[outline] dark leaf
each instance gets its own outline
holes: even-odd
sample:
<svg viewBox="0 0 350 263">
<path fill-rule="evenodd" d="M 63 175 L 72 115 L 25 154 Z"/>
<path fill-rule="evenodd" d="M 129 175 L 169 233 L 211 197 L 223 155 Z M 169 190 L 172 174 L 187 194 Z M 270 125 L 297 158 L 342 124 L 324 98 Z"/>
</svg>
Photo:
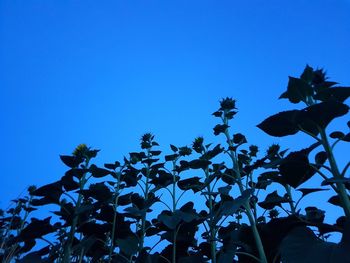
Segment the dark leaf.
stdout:
<svg viewBox="0 0 350 263">
<path fill-rule="evenodd" d="M 115 163 L 108 163 L 104 164 L 104 167 L 108 169 L 114 170 L 119 167 L 120 167 L 120 162 L 116 161 Z"/>
<path fill-rule="evenodd" d="M 82 190 L 80 191 L 86 198 L 91 197 L 101 202 L 110 200 L 112 198 L 112 194 L 108 187 L 102 182 L 101 183 L 91 184 L 87 190 Z"/>
<path fill-rule="evenodd" d="M 60 154 L 60 158 L 64 164 L 71 168 L 75 168 L 78 167 L 79 164 L 83 162 L 83 158 L 75 156 L 61 155 Z"/>
<path fill-rule="evenodd" d="M 189 167 L 189 168 L 194 169 L 206 169 L 211 162 L 207 160 L 200 159 L 197 159 L 193 160 L 188 163 Z"/>
<path fill-rule="evenodd" d="M 153 156 L 157 156 L 161 154 L 161 151 L 157 150 L 158 151 L 153 150 L 155 151 L 150 151 L 150 152 Z"/>
<path fill-rule="evenodd" d="M 165 155 L 165 160 L 168 161 L 173 161 L 180 155 L 176 154 L 171 154 L 173 155 Z"/>
<path fill-rule="evenodd" d="M 138 242 L 138 238 L 135 234 L 128 236 L 127 238 L 121 239 L 117 239 L 117 244 L 122 252 L 129 256 L 136 254 L 138 250 L 139 245 Z"/>
<path fill-rule="evenodd" d="M 170 147 L 173 152 L 177 152 L 178 150 L 179 149 L 175 146 L 171 144 L 170 143 Z"/>
<path fill-rule="evenodd" d="M 306 227 L 301 226 L 295 228 L 289 232 L 287 236 L 283 240 L 280 248 L 282 261 L 288 263 L 292 263 L 296 262 L 301 263 L 309 263 L 314 262 L 323 263 L 350 262 L 350 254 L 347 252 L 350 250 L 349 229 L 348 225 L 347 228 L 343 235 L 341 242 L 337 244 L 335 243 L 322 241 L 322 240 L 316 237 L 312 230 Z"/>
<path fill-rule="evenodd" d="M 330 203 L 337 206 L 342 207 L 341 201 L 338 195 L 335 195 L 331 197 L 328 201 Z M 348 198 L 350 199 L 350 197 L 348 194 Z"/>
<path fill-rule="evenodd" d="M 54 227 L 50 224 L 50 221 L 51 217 L 48 217 L 42 220 L 41 220 L 34 218 L 31 219 L 31 223 L 30 223 L 23 229 L 18 237 L 19 241 L 26 241 L 24 240 L 39 238 L 47 234 L 51 233 L 55 231 Z"/>
<path fill-rule="evenodd" d="M 334 87 L 332 88 L 327 88 L 319 91 L 314 97 L 315 99 L 323 101 L 335 100 L 343 103 L 350 95 L 350 88 L 348 87 Z"/>
<path fill-rule="evenodd" d="M 304 150 L 299 150 L 301 151 L 292 152 L 285 157 L 283 161 L 279 167 L 280 175 L 281 173 L 281 178 L 284 183 L 288 184 L 293 187 L 296 188 L 303 183 L 309 179 L 315 174 L 315 170 L 311 167 L 308 158 L 308 153 Z"/>
<path fill-rule="evenodd" d="M 129 194 L 122 195 L 118 197 L 118 204 L 119 206 L 123 206 L 127 205 L 131 203 L 131 197 L 132 193 L 127 193 Z"/>
<path fill-rule="evenodd" d="M 331 121 L 337 117 L 343 116 L 348 112 L 349 108 L 348 106 L 342 103 L 335 101 L 329 101 L 325 102 L 322 102 L 308 107 L 298 113 L 297 122 L 300 126 L 307 126 L 312 128 L 312 126 L 317 126 L 321 128 L 326 128 Z"/>
<path fill-rule="evenodd" d="M 290 102 L 294 103 L 298 103 L 302 101 L 306 102 L 307 97 L 311 96 L 313 94 L 313 90 L 311 86 L 305 81 L 302 79 L 291 77 L 289 77 L 289 83 L 288 81 L 287 91 L 283 93 L 280 97 L 281 98 L 285 98 L 289 99 Z"/>
<path fill-rule="evenodd" d="M 302 192 L 302 196 L 305 196 L 312 193 L 316 192 L 325 191 L 329 190 L 330 189 L 316 188 L 299 188 L 301 189 L 296 189 L 301 192 Z"/>
<path fill-rule="evenodd" d="M 170 229 L 174 230 L 181 221 L 181 218 L 179 214 L 176 214 L 168 213 L 168 211 L 164 211 L 160 214 L 159 214 L 157 218 L 159 222 L 161 222 Z"/>
<path fill-rule="evenodd" d="M 222 216 L 229 216 L 234 214 L 243 206 L 248 202 L 250 198 L 253 193 L 253 191 L 252 189 L 248 189 L 243 192 L 242 195 L 237 198 L 233 200 L 225 201 L 220 205 L 219 209 L 215 215 L 216 221 L 219 221 Z"/>
<path fill-rule="evenodd" d="M 101 178 L 110 174 L 112 173 L 110 171 L 103 168 L 100 168 L 93 164 L 91 165 L 89 170 L 92 176 L 96 178 Z"/>
<path fill-rule="evenodd" d="M 300 77 L 300 79 L 301 79 L 307 83 L 311 83 L 312 82 L 314 77 L 314 73 L 313 68 L 308 65 L 307 64 L 303 72 Z"/>
<path fill-rule="evenodd" d="M 259 128 L 269 135 L 279 137 L 283 137 L 283 136 L 296 134 L 299 130 L 295 122 L 295 119 L 299 112 L 298 110 L 290 110 L 292 111 L 287 111 L 281 112 L 266 119 L 258 125 L 256 126 Z"/>
<path fill-rule="evenodd" d="M 67 175 L 68 174 L 64 175 L 61 179 L 62 184 L 64 188 L 66 191 L 70 191 L 78 189 L 80 185 L 79 184 L 78 182 L 74 181 L 73 176 Z"/>
<path fill-rule="evenodd" d="M 332 177 L 334 178 L 329 178 L 324 180 L 321 184 L 322 186 L 327 185 L 338 183 L 350 184 L 350 178 L 336 178 Z"/>
<path fill-rule="evenodd" d="M 218 192 L 223 195 L 229 195 L 229 193 L 232 188 L 232 186 L 228 185 L 224 187 L 220 187 L 218 188 Z"/>
<path fill-rule="evenodd" d="M 332 132 L 329 136 L 334 139 L 341 139 L 346 136 L 345 135 L 343 132 L 339 131 L 334 131 L 336 132 Z"/>
<path fill-rule="evenodd" d="M 217 124 L 214 128 L 214 135 L 216 135 L 216 136 L 220 134 L 220 133 L 224 133 L 225 131 L 229 126 L 225 124 Z"/>
<path fill-rule="evenodd" d="M 267 195 L 264 201 L 258 203 L 259 206 L 265 209 L 272 209 L 276 206 L 281 206 L 282 203 L 286 203 L 290 201 L 287 198 L 279 196 L 277 192 L 278 191 L 275 191 Z"/>
<path fill-rule="evenodd" d="M 200 157 L 200 159 L 209 160 L 210 160 L 215 157 L 219 154 L 223 152 L 224 150 L 220 145 L 219 143 L 218 145 L 216 145 L 213 149 L 206 152 Z"/>
<path fill-rule="evenodd" d="M 190 189 L 195 193 L 202 190 L 204 188 L 204 184 L 198 180 L 202 179 L 198 177 L 193 177 L 191 178 L 190 178 L 178 181 L 178 187 L 182 190 L 190 190 Z"/>
<path fill-rule="evenodd" d="M 306 220 L 312 223 L 323 223 L 325 216 L 325 211 L 324 211 L 312 206 L 310 206 L 305 208 L 306 214 Z"/>
<path fill-rule="evenodd" d="M 221 117 L 223 113 L 222 111 L 217 111 L 212 114 L 212 115 L 216 117 Z"/>
<path fill-rule="evenodd" d="M 315 163 L 318 165 L 323 165 L 326 161 L 328 157 L 327 158 L 327 153 L 324 151 L 320 151 L 322 152 L 318 152 L 315 156 Z"/>
<path fill-rule="evenodd" d="M 86 172 L 88 172 L 88 169 L 73 168 L 69 170 L 64 174 L 68 176 L 73 176 L 77 178 L 77 179 L 81 179 Z"/>
<path fill-rule="evenodd" d="M 246 138 L 243 134 L 239 133 L 235 134 L 233 136 L 233 142 L 236 144 L 242 144 L 247 142 Z"/>
<path fill-rule="evenodd" d="M 57 192 L 61 194 L 63 192 L 62 189 L 62 185 L 61 181 L 58 181 L 56 182 L 42 186 L 43 187 L 37 188 L 34 192 L 33 190 L 32 195 L 37 196 L 49 196 L 53 193 L 51 192 Z"/>
</svg>

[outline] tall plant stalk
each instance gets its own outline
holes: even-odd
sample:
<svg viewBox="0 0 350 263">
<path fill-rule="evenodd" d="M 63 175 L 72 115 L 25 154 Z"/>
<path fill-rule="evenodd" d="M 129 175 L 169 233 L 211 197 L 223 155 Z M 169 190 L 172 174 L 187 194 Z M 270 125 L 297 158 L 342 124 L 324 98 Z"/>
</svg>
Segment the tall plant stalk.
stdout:
<svg viewBox="0 0 350 263">
<path fill-rule="evenodd" d="M 335 179 L 339 179 L 340 181 L 336 183 L 337 188 L 338 192 L 337 193 L 341 201 L 341 203 L 345 214 L 350 220 L 350 201 L 345 187 L 344 182 L 341 182 L 341 179 L 343 179 L 343 175 L 339 172 L 339 169 L 334 156 L 333 151 L 328 141 L 327 135 L 326 134 L 325 129 L 319 129 L 322 142 L 322 144 L 327 154 L 332 173 Z"/>
<path fill-rule="evenodd" d="M 87 173 L 85 172 L 79 181 L 79 189 L 80 189 L 76 203 L 76 205 L 74 211 L 73 219 L 67 239 L 64 246 L 63 257 L 62 263 L 69 263 L 71 262 L 70 258 L 71 258 L 72 251 L 72 247 L 75 234 L 77 225 L 78 224 L 79 216 L 77 215 L 77 211 L 78 211 L 80 207 L 82 202 L 83 196 L 80 191 L 83 190 L 85 185 L 87 181 L 86 177 Z M 84 166 L 87 168 L 89 164 L 89 158 L 86 158 Z"/>
<path fill-rule="evenodd" d="M 248 201 L 245 205 L 245 212 L 247 215 L 253 234 L 259 255 L 259 256 L 261 263 L 267 263 L 267 260 L 262 241 L 259 233 L 257 227 L 255 219 L 249 202 Z M 226 127 L 226 129 L 224 133 L 226 137 L 228 145 L 229 145 L 229 154 L 233 164 L 233 170 L 235 171 L 236 181 L 239 187 L 240 193 L 242 194 L 244 190 L 244 189 L 241 176 L 239 169 L 238 160 L 235 151 L 231 150 L 233 149 L 233 144 L 230 135 L 229 131 Z M 224 124 L 228 126 L 228 119 L 225 115 L 226 115 L 226 110 L 224 113 L 224 117 L 222 119 Z"/>
<path fill-rule="evenodd" d="M 139 250 L 140 252 L 144 247 L 144 240 L 146 229 L 146 212 L 145 210 L 142 214 L 141 223 L 141 234 Z M 150 165 L 148 162 L 146 165 L 146 178 L 144 195 L 145 203 L 147 203 L 150 186 L 149 179 L 150 181 Z M 150 159 L 151 157 L 151 152 L 150 154 L 151 148 L 151 147 L 147 149 L 147 159 Z"/>
<path fill-rule="evenodd" d="M 120 185 L 121 181 L 120 178 L 121 172 L 117 172 L 116 174 L 117 178 L 117 184 L 115 188 L 116 198 L 115 196 L 114 205 L 114 211 L 112 227 L 111 240 L 111 242 L 109 250 L 109 257 L 108 262 L 111 262 L 112 260 L 112 254 L 114 250 L 115 246 L 115 241 L 114 243 L 115 235 L 116 225 L 117 211 L 118 201 L 120 193 Z"/>
</svg>

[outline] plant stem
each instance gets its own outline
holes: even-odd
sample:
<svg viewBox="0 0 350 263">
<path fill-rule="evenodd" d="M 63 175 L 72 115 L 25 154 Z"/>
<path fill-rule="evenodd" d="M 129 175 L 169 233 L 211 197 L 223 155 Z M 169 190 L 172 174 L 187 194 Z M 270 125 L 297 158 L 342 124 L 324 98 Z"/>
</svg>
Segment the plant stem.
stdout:
<svg viewBox="0 0 350 263">
<path fill-rule="evenodd" d="M 260 235 L 258 231 L 256 223 L 254 219 L 250 210 L 250 206 L 248 201 L 246 207 L 247 213 L 245 214 L 247 214 L 252 230 L 253 234 L 259 254 L 260 262 L 265 263 L 269 262 L 267 260 L 263 246 L 262 239 L 261 241 Z"/>
<path fill-rule="evenodd" d="M 323 146 L 327 154 L 334 178 L 338 179 L 342 179 L 343 177 L 340 173 L 337 164 L 331 147 L 328 141 L 328 139 L 324 128 L 320 129 L 319 130 L 321 137 Z M 349 198 L 347 194 L 347 191 L 343 182 L 338 182 L 336 183 L 338 191 L 337 193 L 340 199 L 344 212 L 348 219 L 350 219 L 350 202 Z"/>
<path fill-rule="evenodd" d="M 79 218 L 76 214 L 78 210 L 80 207 L 82 200 L 83 197 L 80 191 L 78 197 L 74 211 L 73 219 L 69 234 L 66 241 L 64 248 L 63 257 L 63 263 L 69 263 L 72 251 L 72 246 L 75 233 L 76 227 L 78 223 L 78 218 Z M 80 190 L 84 190 L 83 189 L 87 180 L 86 179 L 86 173 L 85 172 L 80 180 Z M 86 159 L 85 164 L 86 169 L 88 167 L 89 159 Z"/>
<path fill-rule="evenodd" d="M 291 213 L 294 214 L 296 213 L 296 209 L 294 204 L 293 202 L 291 188 L 289 185 L 285 185 L 285 189 L 286 189 L 289 200 L 290 207 L 291 209 Z"/>
<path fill-rule="evenodd" d="M 251 207 L 248 200 L 245 206 L 245 213 L 247 214 L 253 233 L 253 234 L 259 255 L 260 261 L 263 263 L 267 263 L 267 260 L 260 235 L 257 229 L 256 223 L 254 219 L 254 217 L 251 210 Z M 238 161 L 236 155 L 236 153 L 232 150 L 233 146 L 233 144 L 228 129 L 226 129 L 224 133 L 226 137 L 230 150 L 230 154 L 229 154 L 232 160 L 233 164 L 233 169 L 237 178 L 237 183 L 239 187 L 240 193 L 242 194 L 244 190 L 239 169 Z M 223 119 L 224 124 L 228 125 L 228 120 L 225 116 Z"/>
<path fill-rule="evenodd" d="M 144 212 L 141 219 L 141 231 L 140 244 L 139 251 L 141 251 L 143 249 L 144 245 L 144 240 L 146 228 L 146 212 Z M 147 169 L 146 176 L 146 178 L 144 194 L 145 203 L 147 203 L 148 196 L 149 190 L 149 182 L 150 170 L 150 166 L 148 162 L 146 169 Z M 151 149 L 149 149 L 151 148 L 147 149 L 147 159 L 150 159 L 151 155 L 150 153 Z"/>
<path fill-rule="evenodd" d="M 210 194 L 212 190 L 210 184 L 207 185 L 207 190 L 209 194 L 208 198 L 209 208 L 209 212 L 210 218 L 209 220 L 210 236 L 211 255 L 212 263 L 216 263 L 216 228 L 214 220 L 213 207 L 213 196 Z M 206 178 L 209 178 L 209 173 L 208 169 L 205 170 Z"/>
<path fill-rule="evenodd" d="M 115 229 L 116 225 L 117 209 L 119 196 L 120 186 L 120 172 L 118 172 L 117 175 L 117 180 L 116 193 L 117 195 L 115 199 L 114 208 L 114 212 L 112 229 L 111 238 L 111 243 L 109 251 L 109 258 L 108 262 L 111 262 L 112 260 L 112 254 L 114 250 L 114 245 Z"/>
<path fill-rule="evenodd" d="M 172 196 L 173 210 L 173 214 L 176 210 L 176 203 L 177 205 L 176 198 L 176 170 L 175 172 L 176 164 L 176 160 L 174 160 L 173 163 L 173 171 L 172 176 L 173 174 L 172 192 Z M 176 247 L 177 231 L 174 232 L 173 240 L 172 257 L 172 262 L 176 262 Z"/>
</svg>

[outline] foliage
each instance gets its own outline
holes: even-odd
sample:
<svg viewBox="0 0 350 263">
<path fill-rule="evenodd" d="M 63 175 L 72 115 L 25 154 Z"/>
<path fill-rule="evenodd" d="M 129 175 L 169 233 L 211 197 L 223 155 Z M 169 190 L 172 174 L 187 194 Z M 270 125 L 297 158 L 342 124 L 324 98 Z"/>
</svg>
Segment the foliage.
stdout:
<svg viewBox="0 0 350 263">
<path fill-rule="evenodd" d="M 299 78 L 290 77 L 287 89 L 280 98 L 287 99 L 293 104 L 304 103 L 306 108 L 289 110 L 278 113 L 262 121 L 258 127 L 269 135 L 280 137 L 303 132 L 316 141 L 308 147 L 290 152 L 281 149 L 279 145 L 273 144 L 263 153 L 254 145 L 247 146 L 247 138 L 241 133 L 230 134 L 230 123 L 237 111 L 234 99 L 226 98 L 220 102 L 220 108 L 212 114 L 220 121 L 213 129 L 214 135 L 225 138 L 225 145 L 208 143 L 201 137 L 195 138 L 191 147 L 170 145 L 171 154 L 163 155 L 153 135 L 149 133 L 142 135 L 140 151 L 132 152 L 121 161 L 106 163 L 103 168 L 92 163 L 99 151 L 80 144 L 71 155 L 61 155 L 61 160 L 67 167 L 67 171 L 59 180 L 38 188 L 29 187 L 29 197 L 16 199 L 15 207 L 3 212 L 0 219 L 1 233 L 1 262 L 91 262 L 219 262 L 350 262 L 348 251 L 350 247 L 350 202 L 349 198 L 350 180 L 347 174 L 349 163 L 341 170 L 337 165 L 333 150 L 338 143 L 350 141 L 350 132 L 334 131 L 327 136 L 326 129 L 335 118 L 346 115 L 350 107 L 343 103 L 350 95 L 350 88 L 337 86 L 326 78 L 324 71 L 307 66 Z M 345 214 L 332 224 L 324 222 L 325 212 L 314 205 L 306 208 L 304 212 L 298 209 L 301 199 L 308 195 L 331 189 L 335 192 L 329 203 L 342 207 Z M 44 219 L 28 218 L 30 212 L 46 205 L 54 205 L 56 209 L 51 216 Z M 322 187 L 300 188 L 304 183 L 317 174 L 323 178 Z M 342 232 L 342 241 L 338 244 L 325 241 L 330 232 Z M 36 240 L 45 240 L 49 244 L 37 251 Z M 183 202 L 186 195 L 192 196 L 190 200 L 204 200 L 204 206 L 193 201 Z M 292 196 L 297 191 L 301 193 L 300 200 L 294 200 Z M 170 196 L 171 203 L 164 202 L 165 194 Z M 278 191 L 270 190 L 272 185 L 279 185 Z M 310 155 L 316 151 L 315 160 L 310 160 Z"/>
</svg>

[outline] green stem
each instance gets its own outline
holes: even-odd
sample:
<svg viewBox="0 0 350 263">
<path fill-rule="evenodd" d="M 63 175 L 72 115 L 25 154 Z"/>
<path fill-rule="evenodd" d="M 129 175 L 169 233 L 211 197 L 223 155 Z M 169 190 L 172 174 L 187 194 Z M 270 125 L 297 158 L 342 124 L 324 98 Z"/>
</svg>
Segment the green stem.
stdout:
<svg viewBox="0 0 350 263">
<path fill-rule="evenodd" d="M 176 210 L 176 203 L 177 205 L 176 198 L 176 170 L 175 172 L 176 164 L 176 160 L 174 160 L 173 163 L 173 171 L 172 176 L 173 174 L 172 192 L 172 196 L 173 210 L 173 214 Z M 173 240 L 172 257 L 172 262 L 176 262 L 176 247 L 177 231 L 174 232 Z"/>
<path fill-rule="evenodd" d="M 117 180 L 116 193 L 117 195 L 115 199 L 114 208 L 114 212 L 112 230 L 111 237 L 111 241 L 109 253 L 109 258 L 108 262 L 111 262 L 112 260 L 112 254 L 114 250 L 115 246 L 114 242 L 115 232 L 116 223 L 117 213 L 117 209 L 119 196 L 120 186 L 120 173 L 121 172 L 117 173 Z"/>
<path fill-rule="evenodd" d="M 322 143 L 327 154 L 330 165 L 334 178 L 339 179 L 343 178 L 342 174 L 339 171 L 333 152 L 328 140 L 325 130 L 326 129 L 319 129 L 322 141 Z M 347 191 L 343 182 L 337 182 L 336 185 L 337 185 L 338 193 L 339 198 L 340 198 L 345 215 L 350 219 L 350 202 L 349 198 L 347 194 Z"/>
<path fill-rule="evenodd" d="M 252 213 L 252 210 L 248 200 L 245 206 L 245 213 L 247 214 L 253 233 L 253 234 L 258 251 L 261 263 L 267 263 L 267 260 L 265 252 L 263 246 L 261 238 L 257 229 L 256 222 Z M 241 195 L 244 191 L 244 189 L 239 169 L 238 161 L 236 155 L 236 153 L 232 150 L 233 146 L 233 144 L 228 129 L 226 129 L 224 133 L 226 137 L 230 150 L 229 149 L 229 154 L 232 160 L 233 164 L 233 169 L 237 178 L 237 182 Z M 225 116 L 223 119 L 224 124 L 228 125 L 228 120 Z"/>
<path fill-rule="evenodd" d="M 261 263 L 265 263 L 269 262 L 267 260 L 263 246 L 263 244 L 261 240 L 260 235 L 257 228 L 256 223 L 254 219 L 250 210 L 250 206 L 248 202 L 247 203 L 246 207 L 247 213 L 245 214 L 247 214 L 252 230 L 253 234 L 256 244 L 257 247 L 260 260 Z"/>
<path fill-rule="evenodd" d="M 209 204 L 209 212 L 210 218 L 209 220 L 210 236 L 211 255 L 212 263 L 216 263 L 216 228 L 214 220 L 213 207 L 213 196 L 210 194 L 209 194 L 208 198 Z M 212 190 L 210 184 L 209 185 L 208 183 L 207 188 L 208 193 L 212 193 L 211 192 Z M 209 172 L 207 168 L 205 171 L 206 178 L 210 177 L 209 176 Z"/>
<path fill-rule="evenodd" d="M 294 214 L 296 213 L 296 208 L 293 202 L 292 194 L 291 189 L 291 187 L 289 185 L 285 185 L 285 189 L 286 189 L 289 200 L 290 207 L 291 209 L 291 213 Z"/>
<path fill-rule="evenodd" d="M 81 204 L 83 196 L 79 191 L 79 193 L 74 212 L 74 216 L 70 230 L 69 234 L 67 238 L 65 246 L 64 245 L 63 263 L 67 263 L 71 262 L 70 259 L 72 251 L 72 246 L 74 238 L 75 232 L 78 222 L 79 217 L 76 214 L 81 205 Z M 80 190 L 83 190 L 86 182 L 86 174 L 88 173 L 84 173 L 84 174 L 80 180 Z M 85 163 L 85 167 L 88 167 L 89 161 L 89 159 L 86 159 Z"/>
<path fill-rule="evenodd" d="M 141 231 L 140 244 L 139 251 L 141 251 L 142 250 L 144 246 L 144 242 L 146 227 L 146 212 L 144 212 L 141 219 Z M 150 166 L 148 163 L 146 169 L 147 169 L 146 176 L 146 180 L 145 184 L 144 195 L 145 203 L 147 203 L 148 196 L 149 192 L 149 182 L 150 170 Z M 150 159 L 151 155 L 150 153 L 151 149 L 149 149 L 151 148 L 147 149 L 147 159 Z"/>
</svg>

